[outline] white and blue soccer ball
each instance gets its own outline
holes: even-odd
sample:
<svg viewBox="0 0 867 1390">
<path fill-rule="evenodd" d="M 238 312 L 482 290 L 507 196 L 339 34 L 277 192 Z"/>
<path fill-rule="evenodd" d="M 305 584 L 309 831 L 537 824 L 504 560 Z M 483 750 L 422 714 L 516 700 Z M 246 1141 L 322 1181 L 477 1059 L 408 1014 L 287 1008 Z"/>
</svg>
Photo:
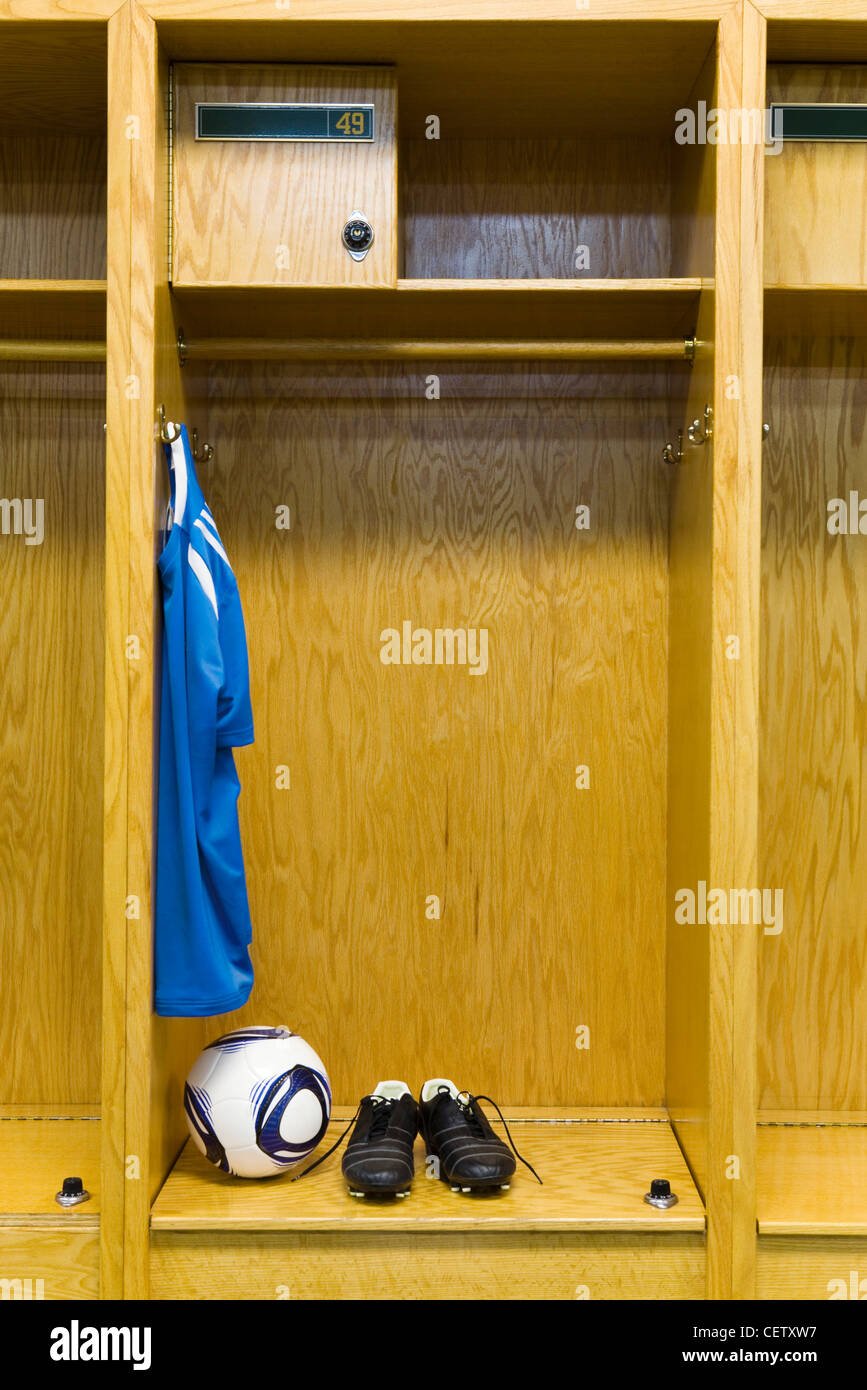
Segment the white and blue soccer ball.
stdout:
<svg viewBox="0 0 867 1390">
<path fill-rule="evenodd" d="M 323 1063 L 312 1047 L 286 1027 L 247 1027 L 228 1033 L 208 1045 L 195 1062 L 186 1081 L 184 1103 L 188 1125 L 195 1144 L 210 1161 L 225 1172 L 248 1178 L 271 1176 L 289 1170 L 309 1156 L 324 1137 L 331 1114 L 331 1088 Z"/>
</svg>

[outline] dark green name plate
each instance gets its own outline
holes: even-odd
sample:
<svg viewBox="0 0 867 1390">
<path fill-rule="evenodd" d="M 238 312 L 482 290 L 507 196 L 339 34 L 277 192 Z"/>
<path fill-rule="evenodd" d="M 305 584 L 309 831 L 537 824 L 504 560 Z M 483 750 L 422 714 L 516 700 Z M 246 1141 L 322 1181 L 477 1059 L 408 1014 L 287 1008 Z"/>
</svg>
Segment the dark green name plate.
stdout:
<svg viewBox="0 0 867 1390">
<path fill-rule="evenodd" d="M 771 138 L 786 141 L 867 141 L 867 105 L 845 104 L 803 104 L 773 103 L 771 107 Z"/>
<path fill-rule="evenodd" d="M 196 103 L 196 136 L 197 140 L 371 142 L 374 138 L 374 104 L 232 103 Z"/>
</svg>

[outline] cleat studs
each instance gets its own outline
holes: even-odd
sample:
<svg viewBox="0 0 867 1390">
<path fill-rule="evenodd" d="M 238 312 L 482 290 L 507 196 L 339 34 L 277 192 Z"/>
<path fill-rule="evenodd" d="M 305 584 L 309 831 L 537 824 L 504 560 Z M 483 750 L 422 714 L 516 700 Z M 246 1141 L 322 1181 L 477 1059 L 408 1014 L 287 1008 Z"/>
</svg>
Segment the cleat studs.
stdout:
<svg viewBox="0 0 867 1390">
<path fill-rule="evenodd" d="M 471 1187 L 467 1186 L 463 1187 L 461 1187 L 460 1190 L 463 1193 L 468 1193 L 472 1191 Z"/>
<path fill-rule="evenodd" d="M 509 1191 L 510 1189 L 510 1184 L 508 1183 L 504 1183 L 506 1184 L 501 1184 L 501 1190 L 505 1191 Z"/>
</svg>

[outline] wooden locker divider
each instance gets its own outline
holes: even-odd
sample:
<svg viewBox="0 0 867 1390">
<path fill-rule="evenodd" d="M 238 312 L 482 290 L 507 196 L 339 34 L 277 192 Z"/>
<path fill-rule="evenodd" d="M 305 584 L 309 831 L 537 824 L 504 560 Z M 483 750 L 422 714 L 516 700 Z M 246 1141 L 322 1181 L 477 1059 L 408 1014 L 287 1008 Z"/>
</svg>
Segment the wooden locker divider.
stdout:
<svg viewBox="0 0 867 1390">
<path fill-rule="evenodd" d="M 106 1082 L 113 1105 L 124 1107 L 123 1173 L 116 1148 L 110 1155 L 111 1181 L 125 1196 L 116 1195 L 114 1217 L 122 1232 L 122 1262 L 117 1264 L 118 1234 L 103 1257 L 111 1262 L 112 1288 L 129 1298 L 148 1297 L 148 1218 L 150 1205 L 185 1137 L 178 1083 L 201 1044 L 201 1026 L 195 1021 L 164 1020 L 152 1015 L 152 887 L 157 701 L 160 625 L 155 559 L 167 496 L 166 467 L 155 433 L 158 407 L 164 404 L 168 419 L 186 417 L 187 411 L 176 348 L 177 330 L 168 291 L 167 241 L 167 64 L 159 51 L 156 26 L 140 5 L 131 0 L 114 14 L 110 32 L 117 81 L 113 88 L 109 125 L 114 156 L 112 270 L 110 283 L 109 428 L 117 451 L 115 508 L 120 540 L 116 591 L 112 585 L 112 660 L 120 667 L 110 698 L 120 704 L 114 726 L 122 741 L 111 764 L 119 763 L 117 801 L 120 808 L 106 835 L 113 848 L 111 881 L 106 892 L 106 938 L 124 1014 L 114 1016 L 112 1039 L 118 1053 L 106 1059 Z M 123 647 L 129 635 L 140 640 L 140 654 L 128 661 Z"/>
</svg>

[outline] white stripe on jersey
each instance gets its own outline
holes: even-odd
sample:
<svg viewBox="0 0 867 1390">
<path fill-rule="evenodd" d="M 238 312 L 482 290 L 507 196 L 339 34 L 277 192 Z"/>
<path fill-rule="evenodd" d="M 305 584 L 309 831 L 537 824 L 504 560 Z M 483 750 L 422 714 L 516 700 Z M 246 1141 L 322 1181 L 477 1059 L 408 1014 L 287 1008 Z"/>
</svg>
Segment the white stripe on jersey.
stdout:
<svg viewBox="0 0 867 1390">
<path fill-rule="evenodd" d="M 227 555 L 217 535 L 206 526 L 201 519 L 197 519 L 194 524 L 201 532 L 213 549 L 219 554 L 222 559 L 230 568 Z"/>
<path fill-rule="evenodd" d="M 216 593 L 213 578 L 203 558 L 190 545 L 188 553 L 188 561 L 214 611 L 215 615 L 219 618 L 219 612 Z"/>
<path fill-rule="evenodd" d="M 179 524 L 183 522 L 186 506 L 188 489 L 186 456 L 184 450 L 183 439 L 180 437 L 171 444 L 171 453 L 172 467 L 175 477 L 175 502 L 173 524 Z"/>
</svg>

